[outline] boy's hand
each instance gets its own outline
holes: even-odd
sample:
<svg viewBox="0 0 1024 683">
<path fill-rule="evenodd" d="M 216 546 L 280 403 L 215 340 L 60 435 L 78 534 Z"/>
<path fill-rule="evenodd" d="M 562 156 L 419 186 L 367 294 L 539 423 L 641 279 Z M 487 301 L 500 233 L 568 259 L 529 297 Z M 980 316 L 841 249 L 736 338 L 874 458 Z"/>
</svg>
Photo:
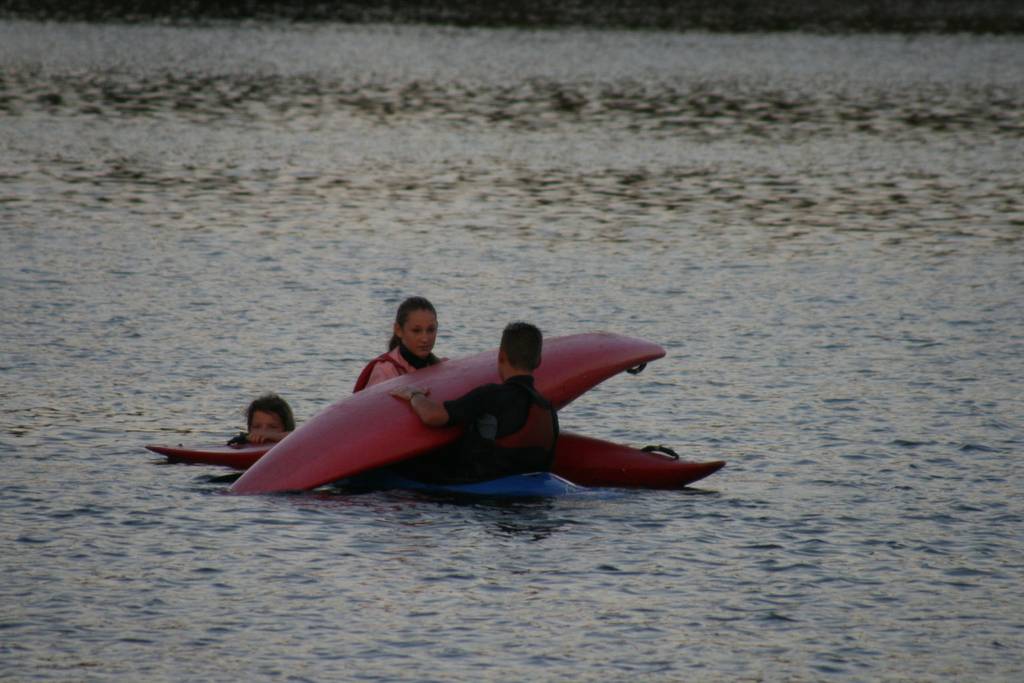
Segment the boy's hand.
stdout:
<svg viewBox="0 0 1024 683">
<path fill-rule="evenodd" d="M 406 401 L 411 401 L 415 395 L 429 395 L 429 389 L 423 389 L 412 386 L 405 386 L 391 390 L 391 395 Z"/>
</svg>

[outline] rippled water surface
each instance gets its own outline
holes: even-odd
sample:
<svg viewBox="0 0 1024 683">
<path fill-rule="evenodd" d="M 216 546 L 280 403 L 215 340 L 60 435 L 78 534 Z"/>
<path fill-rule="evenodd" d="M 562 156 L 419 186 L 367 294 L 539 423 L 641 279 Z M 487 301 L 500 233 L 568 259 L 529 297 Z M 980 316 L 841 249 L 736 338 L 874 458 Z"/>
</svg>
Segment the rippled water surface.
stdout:
<svg viewBox="0 0 1024 683">
<path fill-rule="evenodd" d="M 1024 675 L 1023 402 L 1024 338 L 1024 43 L 1019 37 L 745 35 L 566 30 L 522 31 L 387 26 L 235 24 L 188 28 L 0 22 L 0 393 L 0 608 L 0 678 L 15 680 L 935 680 L 1020 680 Z M 396 492 L 227 497 L 218 467 L 167 465 L 141 448 L 146 442 L 215 443 L 241 427 L 243 405 L 264 390 L 288 397 L 301 421 L 348 392 L 362 364 L 382 349 L 396 304 L 410 293 L 428 296 L 440 310 L 439 352 L 452 358 L 494 347 L 505 321 L 532 319 L 550 336 L 605 329 L 655 340 L 669 352 L 640 375 L 613 378 L 562 411 L 564 428 L 630 444 L 665 443 L 694 460 L 726 459 L 728 466 L 690 491 L 604 491 L 574 498 L 512 502 L 450 500 Z"/>
</svg>

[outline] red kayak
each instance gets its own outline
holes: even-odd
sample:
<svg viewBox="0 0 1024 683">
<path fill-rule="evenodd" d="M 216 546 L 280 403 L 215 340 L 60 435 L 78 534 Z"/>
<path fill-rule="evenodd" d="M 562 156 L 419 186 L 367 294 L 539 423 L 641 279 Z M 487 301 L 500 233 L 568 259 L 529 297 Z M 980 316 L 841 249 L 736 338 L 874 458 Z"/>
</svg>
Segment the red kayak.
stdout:
<svg viewBox="0 0 1024 683">
<path fill-rule="evenodd" d="M 580 435 L 564 433 L 559 436 L 552 472 L 578 485 L 590 487 L 625 487 L 667 489 L 680 488 L 711 475 L 725 465 L 725 461 L 695 462 L 684 461 L 667 449 L 644 450 Z"/>
<path fill-rule="evenodd" d="M 185 462 L 201 464 L 221 465 L 243 470 L 248 469 L 268 451 L 273 444 L 266 444 L 254 445 L 250 444 L 238 447 L 224 445 L 201 448 L 188 448 L 181 445 L 177 446 L 157 445 L 146 445 L 145 448 L 155 453 L 166 456 L 171 462 Z"/>
<path fill-rule="evenodd" d="M 250 494 L 305 490 L 435 450 L 456 440 L 461 432 L 459 428 L 432 428 L 424 426 L 406 402 L 389 395 L 391 390 L 404 386 L 428 388 L 434 401 L 451 400 L 482 384 L 499 382 L 496 349 L 472 356 L 445 362 L 377 384 L 332 404 L 275 446 L 229 488 L 231 493 Z M 664 356 L 665 352 L 660 346 L 640 339 L 609 333 L 589 333 L 549 339 L 544 342 L 541 364 L 534 373 L 535 388 L 558 410 L 605 379 Z"/>
<path fill-rule="evenodd" d="M 575 484 L 590 487 L 622 487 L 668 489 L 680 488 L 710 475 L 725 465 L 724 461 L 702 462 L 687 462 L 665 453 L 638 449 L 572 433 L 562 433 L 558 438 L 553 473 Z M 166 456 L 170 461 L 223 465 L 245 470 L 271 449 L 272 444 L 240 447 L 218 446 L 203 448 L 191 448 L 154 445 L 146 446 L 148 450 Z"/>
</svg>

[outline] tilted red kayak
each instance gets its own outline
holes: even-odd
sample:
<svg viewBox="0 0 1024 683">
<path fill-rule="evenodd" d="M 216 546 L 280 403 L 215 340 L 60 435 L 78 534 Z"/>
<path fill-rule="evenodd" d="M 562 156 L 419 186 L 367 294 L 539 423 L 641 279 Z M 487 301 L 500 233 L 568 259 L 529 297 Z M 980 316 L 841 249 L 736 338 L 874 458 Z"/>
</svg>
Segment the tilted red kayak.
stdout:
<svg viewBox="0 0 1024 683">
<path fill-rule="evenodd" d="M 465 358 L 447 361 L 373 386 L 334 403 L 275 446 L 229 488 L 232 493 L 250 494 L 311 489 L 329 482 L 400 461 L 434 450 L 459 438 L 459 428 L 426 428 L 405 402 L 390 395 L 391 389 L 411 385 L 429 389 L 435 401 L 451 400 L 482 384 L 499 382 L 496 349 Z M 558 410 L 603 380 L 665 355 L 661 346 L 640 339 L 609 333 L 588 333 L 545 340 L 541 364 L 534 374 L 536 388 Z"/>
</svg>

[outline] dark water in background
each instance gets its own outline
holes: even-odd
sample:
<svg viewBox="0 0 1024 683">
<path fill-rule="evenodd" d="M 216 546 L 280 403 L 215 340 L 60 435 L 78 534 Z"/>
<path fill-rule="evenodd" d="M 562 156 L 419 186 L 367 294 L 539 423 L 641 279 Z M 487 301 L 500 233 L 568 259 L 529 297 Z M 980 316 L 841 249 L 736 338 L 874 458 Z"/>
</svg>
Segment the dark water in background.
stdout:
<svg viewBox="0 0 1024 683">
<path fill-rule="evenodd" d="M 1018 37 L 529 31 L 331 24 L 182 27 L 55 24 L 0 22 L 0 394 L 0 616 L 0 677 L 16 680 L 904 680 L 1019 680 L 1024 671 L 1022 450 L 1024 46 Z M 667 443 L 693 459 L 728 459 L 729 465 L 692 492 L 606 492 L 583 498 L 509 504 L 439 500 L 401 493 L 228 497 L 215 468 L 166 466 L 140 448 L 146 442 L 217 442 L 240 426 L 243 404 L 267 388 L 286 395 L 301 421 L 348 391 L 362 363 L 380 351 L 396 302 L 413 292 L 431 297 L 441 311 L 440 353 L 455 357 L 490 348 L 507 319 L 533 319 L 551 336 L 605 328 L 659 341 L 669 353 L 640 376 L 615 378 L 562 411 L 565 428 L 632 444 Z"/>
<path fill-rule="evenodd" d="M 965 32 L 999 34 L 1024 32 L 1024 6 L 1016 0 L 815 0 L 634 0 L 507 0 L 499 3 L 459 0 L 204 0 L 0 0 L 0 18 L 134 22 L 158 21 L 180 24 L 226 20 L 432 24 L 479 27 L 555 28 L 568 27 L 650 29 L 681 31 L 703 30 L 733 32 L 757 31 L 872 32 Z"/>
</svg>

